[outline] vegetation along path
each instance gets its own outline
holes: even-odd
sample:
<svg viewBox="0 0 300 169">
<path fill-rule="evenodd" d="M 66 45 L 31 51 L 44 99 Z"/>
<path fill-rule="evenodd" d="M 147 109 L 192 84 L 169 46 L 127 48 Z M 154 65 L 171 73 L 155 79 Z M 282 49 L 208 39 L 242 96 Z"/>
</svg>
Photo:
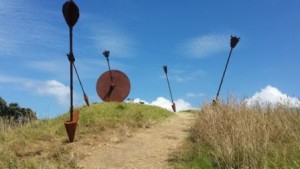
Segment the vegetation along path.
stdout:
<svg viewBox="0 0 300 169">
<path fill-rule="evenodd" d="M 182 142 L 187 136 L 188 130 L 193 123 L 194 115 L 189 113 L 175 113 L 175 115 L 171 117 L 164 122 L 160 124 L 155 125 L 150 128 L 141 129 L 134 133 L 133 136 L 121 142 L 117 143 L 105 144 L 98 145 L 97 148 L 93 147 L 87 148 L 86 152 L 89 152 L 87 156 L 78 162 L 79 168 L 100 169 L 112 169 L 116 168 L 127 169 L 161 169 L 170 168 L 168 162 L 168 157 L 171 152 L 175 150 L 177 146 L 180 146 Z"/>
</svg>

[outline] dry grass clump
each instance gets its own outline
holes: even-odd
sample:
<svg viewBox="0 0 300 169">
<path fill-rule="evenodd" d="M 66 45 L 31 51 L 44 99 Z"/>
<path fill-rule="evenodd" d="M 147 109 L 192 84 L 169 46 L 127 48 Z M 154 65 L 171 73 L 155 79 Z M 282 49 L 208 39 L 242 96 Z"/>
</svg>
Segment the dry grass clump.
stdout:
<svg viewBox="0 0 300 169">
<path fill-rule="evenodd" d="M 258 105 L 249 107 L 244 102 L 239 102 L 232 100 L 222 103 L 218 103 L 214 105 L 208 104 L 203 106 L 196 122 L 191 131 L 191 139 L 197 146 L 199 152 L 207 152 L 213 166 L 217 168 L 300 168 L 300 110 L 295 108 L 290 108 L 283 105 L 273 106 L 267 106 L 263 107 Z"/>
<path fill-rule="evenodd" d="M 9 132 L 14 129 L 18 127 L 20 127 L 26 125 L 26 122 L 25 124 L 19 123 L 17 123 L 17 122 L 13 120 L 8 120 L 10 119 L 0 117 L 0 133 L 7 132 Z"/>
</svg>

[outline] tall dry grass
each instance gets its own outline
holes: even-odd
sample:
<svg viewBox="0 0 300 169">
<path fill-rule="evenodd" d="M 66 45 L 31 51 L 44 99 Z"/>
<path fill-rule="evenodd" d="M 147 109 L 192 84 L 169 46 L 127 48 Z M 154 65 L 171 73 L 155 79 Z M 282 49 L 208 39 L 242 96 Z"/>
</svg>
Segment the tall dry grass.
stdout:
<svg viewBox="0 0 300 169">
<path fill-rule="evenodd" d="M 13 120 L 8 120 L 10 119 L 0 117 L 0 133 L 8 133 L 15 129 L 15 128 L 24 126 L 25 124 L 26 126 L 26 123 L 22 124 L 23 123 L 18 123 L 12 119 Z"/>
<path fill-rule="evenodd" d="M 300 109 L 290 108 L 283 105 L 273 106 L 265 106 L 263 107 L 258 105 L 249 107 L 245 103 L 235 101 L 231 98 L 229 101 L 213 105 L 207 104 L 202 107 L 197 120 L 191 131 L 191 139 L 197 146 L 199 152 L 207 152 L 213 168 L 288 168 L 300 168 Z"/>
</svg>

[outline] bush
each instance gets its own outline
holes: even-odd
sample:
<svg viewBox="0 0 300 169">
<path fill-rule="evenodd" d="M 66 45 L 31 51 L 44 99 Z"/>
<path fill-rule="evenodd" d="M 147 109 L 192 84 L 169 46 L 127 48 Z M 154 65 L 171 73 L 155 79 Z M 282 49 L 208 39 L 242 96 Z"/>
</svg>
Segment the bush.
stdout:
<svg viewBox="0 0 300 169">
<path fill-rule="evenodd" d="M 26 108 L 22 108 L 17 104 L 19 103 L 10 103 L 8 106 L 7 104 L 4 99 L 3 100 L 0 96 L 0 117 L 1 117 L 10 121 L 13 120 L 14 122 L 21 123 L 30 122 L 28 121 L 37 120 L 36 113 L 31 110 L 32 109 Z"/>
</svg>

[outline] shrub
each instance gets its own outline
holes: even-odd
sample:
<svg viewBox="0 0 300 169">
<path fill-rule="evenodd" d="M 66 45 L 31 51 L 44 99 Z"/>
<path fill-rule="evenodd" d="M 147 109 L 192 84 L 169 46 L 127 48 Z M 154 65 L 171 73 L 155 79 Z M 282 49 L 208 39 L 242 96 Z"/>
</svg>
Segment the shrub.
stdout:
<svg viewBox="0 0 300 169">
<path fill-rule="evenodd" d="M 28 108 L 22 108 L 17 104 L 19 103 L 10 103 L 8 106 L 7 104 L 4 99 L 3 100 L 0 96 L 0 117 L 4 119 L 6 119 L 10 121 L 14 121 L 15 122 L 24 124 L 24 123 L 32 121 L 37 119 L 36 114 L 35 112 Z"/>
</svg>

